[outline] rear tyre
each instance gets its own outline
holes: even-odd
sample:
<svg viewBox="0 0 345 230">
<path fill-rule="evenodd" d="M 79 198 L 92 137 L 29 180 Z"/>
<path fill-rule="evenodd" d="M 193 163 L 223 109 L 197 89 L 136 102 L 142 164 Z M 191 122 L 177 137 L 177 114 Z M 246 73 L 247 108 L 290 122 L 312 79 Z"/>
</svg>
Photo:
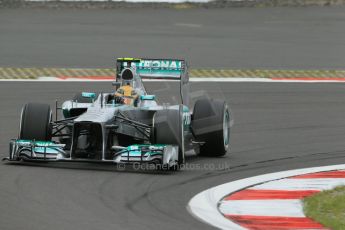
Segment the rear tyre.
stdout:
<svg viewBox="0 0 345 230">
<path fill-rule="evenodd" d="M 178 110 L 168 109 L 157 111 L 154 116 L 154 120 L 153 122 L 154 126 L 154 130 L 153 143 L 160 144 L 164 144 L 177 145 L 179 150 L 178 155 L 178 159 L 177 166 L 171 167 L 170 170 L 178 170 L 184 162 L 185 157 L 184 142 L 184 138 L 183 111 L 183 107 L 180 105 Z"/>
<path fill-rule="evenodd" d="M 194 107 L 192 125 L 192 129 L 197 141 L 204 142 L 204 144 L 200 146 L 200 155 L 205 156 L 222 156 L 226 154 L 229 148 L 230 134 L 230 113 L 229 109 L 227 105 L 224 101 L 220 100 L 216 100 L 205 98 L 206 99 L 201 99 L 196 102 Z"/>
<path fill-rule="evenodd" d="M 45 104 L 33 103 L 28 103 L 23 107 L 21 117 L 20 128 L 19 139 L 29 140 L 44 141 L 50 141 L 52 137 L 52 129 L 51 124 L 52 116 L 52 112 L 49 105 Z"/>
</svg>

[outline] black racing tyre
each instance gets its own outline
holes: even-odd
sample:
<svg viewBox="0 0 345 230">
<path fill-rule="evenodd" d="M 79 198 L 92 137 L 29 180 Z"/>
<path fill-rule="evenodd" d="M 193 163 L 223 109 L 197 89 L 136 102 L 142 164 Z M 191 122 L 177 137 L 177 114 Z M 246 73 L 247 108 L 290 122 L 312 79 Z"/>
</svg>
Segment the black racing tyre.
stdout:
<svg viewBox="0 0 345 230">
<path fill-rule="evenodd" d="M 73 98 L 72 101 L 75 101 L 79 103 L 92 103 L 94 99 L 95 100 L 98 96 L 97 92 L 96 95 L 95 99 L 91 98 L 84 97 L 82 96 L 82 92 L 78 92 L 80 93 L 76 93 Z"/>
<path fill-rule="evenodd" d="M 192 130 L 195 137 L 197 141 L 204 142 L 204 144 L 200 146 L 200 155 L 205 156 L 222 156 L 226 154 L 229 148 L 230 134 L 230 112 L 226 102 L 220 100 L 216 100 L 205 98 L 203 99 L 199 99 L 195 104 L 193 112 L 192 125 Z"/>
<path fill-rule="evenodd" d="M 177 167 L 171 168 L 171 170 L 178 170 L 184 162 L 185 157 L 184 152 L 185 152 L 184 143 L 184 136 L 183 131 L 184 133 L 183 114 L 183 108 L 181 104 L 178 110 L 170 109 L 166 109 L 157 111 L 154 115 L 153 126 L 154 127 L 153 132 L 154 132 L 153 137 L 153 143 L 160 144 L 165 144 L 178 145 L 179 149 L 179 153 L 178 158 Z"/>
<path fill-rule="evenodd" d="M 50 141 L 52 137 L 52 128 L 50 123 L 52 119 L 52 112 L 49 105 L 45 104 L 33 103 L 28 103 L 23 107 L 21 116 L 20 127 L 19 139 L 29 140 L 44 141 Z"/>
</svg>

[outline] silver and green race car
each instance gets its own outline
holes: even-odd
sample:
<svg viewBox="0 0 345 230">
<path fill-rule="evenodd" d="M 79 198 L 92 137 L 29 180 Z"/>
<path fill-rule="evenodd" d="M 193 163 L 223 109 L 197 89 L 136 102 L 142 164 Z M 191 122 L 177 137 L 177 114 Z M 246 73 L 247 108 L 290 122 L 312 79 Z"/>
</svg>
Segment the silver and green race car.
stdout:
<svg viewBox="0 0 345 230">
<path fill-rule="evenodd" d="M 10 153 L 6 160 L 13 161 L 20 161 L 87 162 L 123 164 L 151 164 L 167 170 L 176 170 L 185 163 L 185 153 L 190 152 L 198 155 L 211 156 L 222 156 L 226 154 L 229 148 L 231 115 L 230 110 L 226 102 L 205 97 L 197 100 L 193 107 L 193 113 L 190 109 L 189 80 L 187 66 L 185 60 L 165 59 L 152 59 L 118 58 L 116 65 L 116 78 L 112 85 L 118 88 L 130 80 L 138 96 L 135 103 L 130 105 L 126 104 L 112 92 L 108 93 L 95 93 L 85 92 L 78 94 L 71 100 L 65 101 L 60 108 L 56 107 L 56 112 L 62 110 L 63 120 L 53 120 L 52 111 L 49 105 L 36 103 L 29 103 L 24 106 L 21 113 L 19 137 L 10 141 Z M 156 100 L 156 96 L 147 93 L 142 79 L 174 80 L 179 82 L 180 104 L 173 105 L 165 104 L 159 105 Z"/>
</svg>

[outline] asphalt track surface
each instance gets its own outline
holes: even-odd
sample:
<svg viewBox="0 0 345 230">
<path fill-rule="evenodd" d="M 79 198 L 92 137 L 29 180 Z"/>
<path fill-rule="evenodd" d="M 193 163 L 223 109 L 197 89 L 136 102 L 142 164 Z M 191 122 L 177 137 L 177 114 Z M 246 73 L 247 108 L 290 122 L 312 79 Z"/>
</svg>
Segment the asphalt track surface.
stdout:
<svg viewBox="0 0 345 230">
<path fill-rule="evenodd" d="M 74 164 L 46 164 L 42 166 L 26 165 L 0 164 L 0 228 L 5 230 L 10 229 L 82 229 L 211 229 L 211 227 L 193 218 L 186 209 L 186 204 L 197 193 L 210 187 L 238 179 L 278 171 L 306 167 L 345 163 L 345 157 L 345 105 L 345 84 L 307 83 L 223 83 L 192 83 L 191 88 L 192 96 L 194 100 L 202 94 L 225 99 L 230 104 L 234 118 L 231 136 L 231 152 L 223 158 L 202 158 L 190 156 L 187 161 L 191 168 L 175 173 L 160 173 L 149 171 L 137 171 L 131 168 L 117 169 L 113 166 L 102 166 Z M 71 98 L 76 91 L 111 91 L 111 83 L 76 83 L 0 82 L 0 157 L 6 157 L 8 150 L 8 140 L 17 136 L 20 110 L 23 104 L 30 101 L 50 103 L 53 107 L 55 99 L 63 100 Z M 158 95 L 159 100 L 175 102 L 171 94 L 175 89 L 172 84 L 150 83 L 148 89 Z M 217 167 L 213 170 L 195 168 Z"/>
<path fill-rule="evenodd" d="M 231 181 L 260 174 L 304 167 L 345 163 L 345 105 L 345 84 L 266 83 L 192 83 L 192 98 L 206 94 L 213 97 L 226 99 L 231 107 L 235 122 L 231 134 L 231 152 L 224 158 L 206 158 L 188 157 L 190 169 L 168 174 L 147 171 L 90 165 L 72 164 L 67 165 L 51 164 L 41 166 L 0 164 L 0 229 L 83 229 L 212 229 L 209 226 L 193 218 L 186 209 L 187 203 L 195 194 L 212 186 Z M 182 57 L 189 59 L 193 67 L 236 68 L 344 68 L 345 19 L 344 8 L 280 8 L 250 9 L 238 9 L 184 10 L 130 9 L 108 10 L 14 10 L 0 9 L 0 66 L 31 67 L 113 67 L 113 57 L 124 56 Z M 8 141 L 18 134 L 20 109 L 27 102 L 48 102 L 53 106 L 55 99 L 63 100 L 71 98 L 76 91 L 86 90 L 105 91 L 111 90 L 110 83 L 72 83 L 0 82 L 0 153 L 2 158 L 8 155 Z M 150 87 L 162 101 L 174 101 L 172 85 L 151 83 Z"/>
<path fill-rule="evenodd" d="M 246 68 L 299 69 L 343 69 L 345 61 L 345 29 L 345 20 L 344 7 L 323 7 L 296 8 L 240 8 L 218 9 L 186 9 L 182 10 L 170 9 L 125 9 L 103 10 L 98 9 L 82 10 L 11 9 L 0 9 L 0 66 L 19 67 L 114 67 L 114 58 L 123 56 L 164 57 L 186 58 L 193 68 Z"/>
</svg>

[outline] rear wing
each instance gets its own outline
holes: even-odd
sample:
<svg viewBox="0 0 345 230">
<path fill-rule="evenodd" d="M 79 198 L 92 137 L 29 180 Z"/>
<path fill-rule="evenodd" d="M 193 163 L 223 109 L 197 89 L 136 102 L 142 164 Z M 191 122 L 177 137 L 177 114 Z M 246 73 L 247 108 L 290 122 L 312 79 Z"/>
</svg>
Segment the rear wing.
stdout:
<svg viewBox="0 0 345 230">
<path fill-rule="evenodd" d="M 156 59 L 134 58 L 118 58 L 116 65 L 116 81 L 118 82 L 122 80 L 121 74 L 124 68 L 130 68 L 134 69 L 136 73 L 140 78 L 145 79 L 177 80 L 180 82 L 180 95 L 182 103 L 183 104 L 189 107 L 189 100 L 190 102 L 189 93 L 189 78 L 187 69 L 187 65 L 185 60 L 175 59 Z"/>
<path fill-rule="evenodd" d="M 187 76 L 187 68 L 185 60 L 173 59 L 155 59 L 133 58 L 118 58 L 116 67 L 117 77 L 121 78 L 120 74 L 124 68 L 134 68 L 136 73 L 143 79 L 155 79 L 178 80 L 186 80 Z"/>
</svg>

